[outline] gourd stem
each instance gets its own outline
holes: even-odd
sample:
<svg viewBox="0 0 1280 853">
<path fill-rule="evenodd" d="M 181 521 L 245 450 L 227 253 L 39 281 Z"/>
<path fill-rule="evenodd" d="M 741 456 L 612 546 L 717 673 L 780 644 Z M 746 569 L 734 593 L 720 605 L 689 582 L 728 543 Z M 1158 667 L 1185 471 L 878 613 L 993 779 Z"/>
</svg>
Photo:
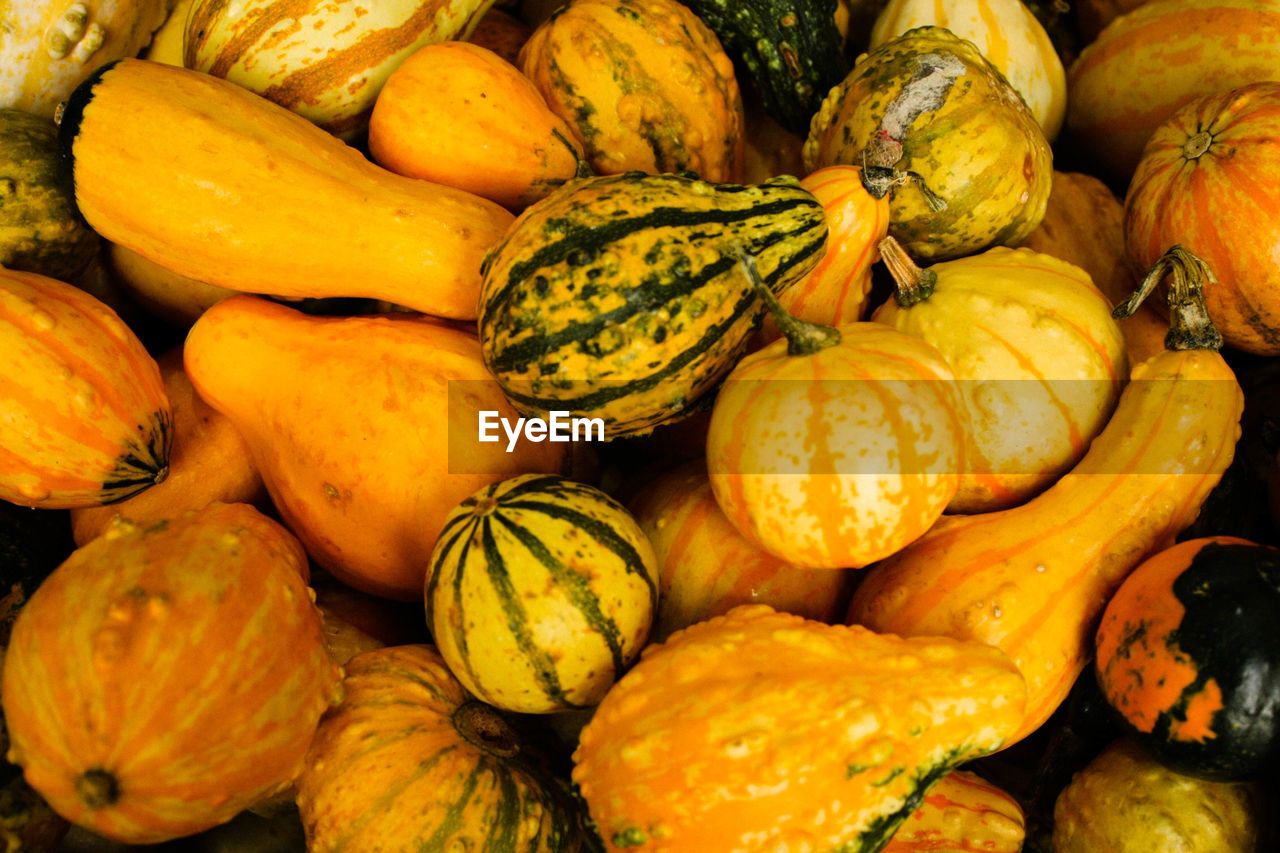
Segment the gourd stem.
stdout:
<svg viewBox="0 0 1280 853">
<path fill-rule="evenodd" d="M 90 809 L 97 809 L 104 808 L 114 805 L 119 799 L 120 793 L 118 780 L 112 774 L 100 768 L 96 768 L 84 772 L 76 781 L 76 791 L 84 805 Z"/>
<path fill-rule="evenodd" d="M 839 343 L 841 339 L 840 332 L 836 328 L 802 320 L 788 313 L 762 280 L 753 257 L 738 247 L 738 257 L 748 279 L 769 310 L 779 330 L 788 342 L 787 353 L 792 356 L 809 355 Z"/>
<path fill-rule="evenodd" d="M 459 734 L 470 743 L 486 752 L 502 757 L 512 757 L 519 753 L 520 745 L 518 736 L 508 723 L 491 707 L 480 701 L 472 700 L 461 705 L 452 714 L 452 722 Z"/>
<path fill-rule="evenodd" d="M 933 294 L 937 278 L 937 274 L 931 270 L 922 268 L 915 264 L 908 254 L 892 236 L 886 236 L 878 245 L 881 257 L 896 284 L 895 299 L 901 307 L 909 307 L 926 300 Z"/>
<path fill-rule="evenodd" d="M 1171 279 L 1168 290 L 1171 324 L 1165 339 L 1166 349 L 1173 350 L 1204 349 L 1219 350 L 1223 344 L 1222 336 L 1211 321 L 1205 303 L 1203 289 L 1205 283 L 1216 287 L 1217 281 L 1209 266 L 1200 258 L 1180 245 L 1175 245 L 1165 252 L 1143 279 L 1138 288 L 1125 302 L 1115 308 L 1112 315 L 1119 320 L 1131 316 L 1150 293 L 1168 274 Z"/>
</svg>

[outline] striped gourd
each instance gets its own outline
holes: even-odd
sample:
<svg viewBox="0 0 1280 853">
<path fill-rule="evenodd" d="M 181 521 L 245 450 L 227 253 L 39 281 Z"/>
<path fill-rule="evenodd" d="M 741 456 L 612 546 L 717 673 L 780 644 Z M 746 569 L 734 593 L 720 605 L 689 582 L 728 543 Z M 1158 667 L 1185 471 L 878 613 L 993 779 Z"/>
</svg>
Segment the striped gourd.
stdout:
<svg viewBox="0 0 1280 853">
<path fill-rule="evenodd" d="M 428 850 L 476 853 L 564 853 L 581 850 L 577 815 L 560 785 L 545 775 L 536 756 L 528 756 L 513 728 L 491 708 L 473 699 L 452 675 L 436 650 L 426 644 L 385 647 L 355 656 L 345 667 L 344 698 L 319 724 L 298 787 L 297 801 L 306 835 L 306 849 L 315 853 Z"/>
<path fill-rule="evenodd" d="M 657 567 L 653 549 L 644 532 L 623 507 L 596 488 L 551 475 L 522 475 L 485 487 L 461 503 L 449 516 L 431 558 L 426 585 L 426 619 L 443 657 L 459 680 L 482 701 L 507 710 L 535 714 L 596 704 L 646 642 L 657 603 Z"/>
<path fill-rule="evenodd" d="M 357 137 L 366 127 L 376 97 L 391 72 L 419 46 L 467 36 L 494 0 L 266 0 L 196 0 L 187 22 L 184 43 L 184 65 L 231 80 L 308 118 L 327 130 L 345 138 Z"/>
<path fill-rule="evenodd" d="M 1007 793 L 972 772 L 956 770 L 941 778 L 928 793 L 919 807 L 906 818 L 882 851 L 888 853 L 1020 853 L 1026 833 L 1024 814 L 1017 801 Z"/>
<path fill-rule="evenodd" d="M 1129 180 L 1153 131 L 1182 105 L 1195 98 L 1255 82 L 1280 80 L 1280 64 L 1275 60 L 1280 47 L 1280 0 L 1153 0 L 1114 20 L 1072 63 L 1067 78 L 1071 94 L 1066 124 L 1086 154 L 1096 159 L 1096 167 L 1122 187 Z"/>
<path fill-rule="evenodd" d="M 765 282 L 777 293 L 812 268 L 825 251 L 827 228 L 822 205 L 793 178 L 780 178 L 761 185 L 713 184 L 682 175 L 629 174 L 573 180 L 525 211 L 484 261 L 479 326 L 485 362 L 519 411 L 539 414 L 558 409 L 604 420 L 606 438 L 643 433 L 688 409 L 730 369 L 758 318 L 761 304 L 737 262 L 739 249 L 754 255 Z"/>
</svg>

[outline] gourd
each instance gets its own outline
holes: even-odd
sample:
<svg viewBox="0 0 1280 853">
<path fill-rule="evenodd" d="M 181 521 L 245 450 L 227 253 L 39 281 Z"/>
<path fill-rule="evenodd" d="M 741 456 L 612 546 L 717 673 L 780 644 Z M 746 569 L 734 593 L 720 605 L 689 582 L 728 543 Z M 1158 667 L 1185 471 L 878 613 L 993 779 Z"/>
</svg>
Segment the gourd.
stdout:
<svg viewBox="0 0 1280 853">
<path fill-rule="evenodd" d="M 1052 152 L 1042 130 L 1018 93 L 974 45 L 941 27 L 918 27 L 864 54 L 841 84 L 829 92 L 812 124 L 803 152 L 806 170 L 839 164 L 862 165 L 869 190 L 879 197 L 892 190 L 889 233 L 914 257 L 926 262 L 963 256 L 994 245 L 1016 245 L 1040 223 L 1051 188 Z"/>
<path fill-rule="evenodd" d="M 97 233 L 180 275 L 220 287 L 286 297 L 368 297 L 455 319 L 474 318 L 482 255 L 505 232 L 513 217 L 498 205 L 465 192 L 392 174 L 304 119 L 232 83 L 210 75 L 142 60 L 126 59 L 96 72 L 71 96 L 59 127 L 62 149 L 73 163 L 77 205 Z"/>
<path fill-rule="evenodd" d="M 930 788 L 959 763 L 997 749 L 1021 718 L 1023 685 L 1008 659 L 995 648 L 945 639 L 901 639 L 855 627 L 825 625 L 758 605 L 745 605 L 673 634 L 667 642 L 647 648 L 639 663 L 613 687 L 582 731 L 571 774 L 608 849 L 725 851 L 751 849 L 879 850 L 904 820 L 921 805 Z"/>
<path fill-rule="evenodd" d="M 875 20 L 870 39 L 872 49 L 916 27 L 939 26 L 975 44 L 981 52 L 1005 77 L 1023 99 L 1050 143 L 1056 138 L 1064 120 L 1067 100 L 1066 73 L 1053 42 L 1032 11 L 1019 0 L 889 0 Z"/>
<path fill-rule="evenodd" d="M 807 133 L 811 118 L 818 110 L 825 94 L 842 80 L 848 71 L 848 62 L 844 54 L 844 37 L 839 28 L 839 5 L 836 0 L 796 0 L 779 4 L 762 0 L 686 0 L 685 5 L 713 31 L 729 55 L 734 58 L 740 79 L 747 81 L 759 97 L 766 113 L 788 130 L 801 135 Z"/>
<path fill-rule="evenodd" d="M 942 777 L 926 796 L 919 808 L 906 818 L 883 849 L 884 853 L 970 853 L 975 850 L 990 853 L 1020 853 L 1026 833 L 1023 811 L 1014 798 L 974 773 L 957 769 Z"/>
<path fill-rule="evenodd" d="M 1093 853 L 1102 849 L 1119 853 L 1146 853 L 1153 850 L 1221 851 L 1225 853 L 1251 853 L 1259 848 L 1262 817 L 1255 789 L 1243 784 L 1204 781 L 1177 773 L 1159 765 L 1130 740 L 1117 740 L 1077 774 L 1059 796 L 1054 806 L 1053 853 Z"/>
<path fill-rule="evenodd" d="M 1149 0 L 1084 0 L 1076 6 L 1076 16 L 1080 33 L 1086 44 L 1094 41 L 1105 27 L 1118 17 L 1132 11 Z"/>
<path fill-rule="evenodd" d="M 706 448 L 707 467 L 716 501 L 730 522 L 749 542 L 791 565 L 813 568 L 860 568 L 895 553 L 930 528 L 956 493 L 968 420 L 951 371 L 937 349 L 919 339 L 877 323 L 849 323 L 837 328 L 805 323 L 787 315 L 760 280 L 751 257 L 743 255 L 743 264 L 785 336 L 737 363 L 714 401 Z"/>
<path fill-rule="evenodd" d="M 374 160 L 395 173 L 461 188 L 514 209 L 539 200 L 570 178 L 590 175 L 581 145 L 568 125 L 548 108 L 541 94 L 518 69 L 489 50 L 464 42 L 455 41 L 423 46 L 391 73 L 373 108 L 369 129 L 369 147 Z"/>
<path fill-rule="evenodd" d="M 64 281 L 85 270 L 99 248 L 99 239 L 79 218 L 59 155 L 56 128 L 49 119 L 16 109 L 0 109 L 0 265 L 9 269 L 34 272 Z"/>
<path fill-rule="evenodd" d="M 306 117 L 324 129 L 344 139 L 355 139 L 365 131 L 377 96 L 393 71 L 421 46 L 467 36 L 494 0 L 381 0 L 373 4 L 357 0 L 292 0 L 284 4 L 271 0 L 196 0 L 185 23 L 184 66 L 226 79 Z"/>
<path fill-rule="evenodd" d="M 0 12 L 0 31 L 6 34 L 0 49 L 0 107 L 10 107 L 30 112 L 47 119 L 52 118 L 59 103 L 67 98 L 77 85 L 99 67 L 122 57 L 136 56 L 167 17 L 176 0 L 28 0 L 6 4 Z"/>
<path fill-rule="evenodd" d="M 127 498 L 164 479 L 167 473 L 172 431 L 171 409 L 156 365 L 139 340 L 111 309 L 83 291 L 52 278 L 0 268 L 0 361 L 9 366 L 0 382 L 0 499 L 27 506 L 65 508 L 97 505 Z"/>
<path fill-rule="evenodd" d="M 391 646 L 359 655 L 347 663 L 343 700 L 320 723 L 298 783 L 298 803 L 309 851 L 447 849 L 463 849 L 480 853 L 519 850 L 535 853 L 567 853 L 581 848 L 577 816 L 566 793 L 541 771 L 539 758 L 523 746 L 517 733 L 496 711 L 471 697 L 451 673 L 435 649 L 425 645 Z"/>
<path fill-rule="evenodd" d="M 106 248 L 106 264 L 112 280 L 131 302 L 149 314 L 168 324 L 182 328 L 189 328 L 207 308 L 226 298 L 235 295 L 237 291 L 213 285 L 175 273 L 119 244 L 109 243 Z"/>
<path fill-rule="evenodd" d="M 1066 124 L 1072 135 L 1098 172 L 1121 188 L 1128 183 L 1153 132 L 1181 106 L 1194 99 L 1258 81 L 1280 80 L 1280 69 L 1274 59 L 1280 39 L 1280 5 L 1272 0 L 1152 0 L 1113 20 L 1068 68 L 1069 101 Z"/>
<path fill-rule="evenodd" d="M 478 325 L 485 363 L 516 409 L 541 416 L 556 409 L 603 421 L 607 439 L 643 433 L 686 412 L 729 371 L 757 320 L 760 299 L 738 268 L 739 247 L 757 253 L 761 275 L 773 291 L 780 291 L 815 265 L 826 247 L 827 227 L 822 205 L 790 176 L 756 186 L 708 183 L 689 176 L 629 174 L 572 180 L 524 212 L 485 260 Z"/>
<path fill-rule="evenodd" d="M 3 704 L 11 739 L 10 756 L 23 767 L 27 781 L 62 815 L 97 834 L 125 843 L 153 843 L 187 835 L 223 822 L 256 801 L 286 787 L 299 771 L 320 715 L 336 697 L 342 672 L 323 651 L 320 619 L 308 594 L 306 556 L 289 532 L 245 504 L 217 504 L 145 527 L 124 523 L 72 554 L 33 594 L 14 624 L 3 673 Z"/>
<path fill-rule="evenodd" d="M 572 0 L 560 6 L 536 28 L 519 53 L 519 68 L 533 82 L 553 112 L 566 122 L 582 143 L 592 171 L 603 176 L 637 170 L 649 173 L 694 172 L 706 182 L 740 182 L 743 168 L 743 106 L 732 63 L 714 34 L 685 5 L 674 0 Z"/>
<path fill-rule="evenodd" d="M 196 394 L 182 367 L 182 351 L 180 347 L 167 351 L 156 360 L 172 413 L 172 446 L 167 477 L 163 481 L 134 496 L 110 505 L 80 508 L 71 511 L 71 525 L 76 544 L 82 546 L 107 530 L 118 516 L 139 524 L 156 522 L 187 510 L 200 509 L 212 501 L 267 505 L 266 492 L 244 440 L 229 421 L 206 403 Z"/>
<path fill-rule="evenodd" d="M 652 545 L 626 509 L 597 488 L 555 476 L 531 474 L 514 477 L 487 486 L 462 501 L 447 517 L 429 563 L 425 591 L 427 624 L 442 656 L 456 677 L 477 698 L 500 709 L 524 713 L 546 713 L 596 705 L 639 652 L 647 639 L 658 601 L 658 573 Z"/>
<path fill-rule="evenodd" d="M 690 461 L 646 484 L 627 504 L 654 547 L 660 580 L 657 611 L 650 642 L 662 642 L 675 631 L 725 612 L 739 605 L 756 603 L 823 622 L 839 621 L 852 586 L 852 573 L 828 568 L 810 569 L 793 566 L 756 547 L 737 532 L 716 503 L 703 459 Z"/>
<path fill-rule="evenodd" d="M 1199 286 L 1203 276 L 1193 257 L 1180 250 L 1161 259 L 1125 310 L 1139 303 L 1162 276 L 1172 271 L 1170 349 L 1134 368 L 1112 416 L 1080 462 L 1045 492 L 1020 507 L 978 515 L 945 517 L 924 536 L 875 567 L 854 593 L 847 619 L 878 631 L 909 635 L 944 635 L 990 643 L 1008 652 L 1028 682 L 1027 715 L 1011 743 L 1036 730 L 1061 703 L 1092 654 L 1092 630 L 1108 597 L 1146 556 L 1172 544 L 1174 537 L 1189 524 L 1233 457 L 1243 401 L 1236 377 L 1216 350 L 1221 341 L 1203 315 Z"/>
<path fill-rule="evenodd" d="M 1205 260 L 1215 276 L 1204 288 L 1209 315 L 1229 346 L 1262 355 L 1280 355 L 1280 275 L 1273 258 L 1276 241 L 1280 238 L 1280 216 L 1268 187 L 1274 175 L 1280 174 L 1280 143 L 1274 138 L 1280 126 L 1280 82 L 1262 82 L 1196 99 L 1183 106 L 1151 135 L 1125 198 L 1125 228 L 1128 257 L 1133 264 L 1147 264 L 1172 244 L 1182 245 Z"/>
<path fill-rule="evenodd" d="M 256 297 L 238 295 L 209 308 L 189 331 L 184 350 L 185 369 L 198 394 L 231 422 L 250 448 L 253 460 L 281 517 L 317 563 L 356 589 L 391 598 L 421 601 L 429 557 L 450 509 L 481 486 L 520 473 L 558 470 L 564 445 L 523 441 L 509 454 L 504 443 L 478 443 L 479 411 L 492 411 L 514 421 L 514 413 L 485 369 L 474 337 L 431 319 L 408 315 L 317 317 Z"/>
<path fill-rule="evenodd" d="M 532 32 L 532 27 L 524 21 L 496 6 L 492 6 L 479 20 L 467 39 L 470 43 L 489 49 L 514 66 L 518 64 L 519 51 Z"/>
<path fill-rule="evenodd" d="M 897 285 L 896 295 L 878 308 L 871 318 L 936 346 L 952 370 L 970 422 L 958 490 L 947 509 L 954 513 L 988 512 L 1022 503 L 1053 483 L 1082 457 L 1111 414 L 1129 370 L 1121 332 L 1111 316 L 1111 305 L 1081 268 L 1028 249 L 993 248 L 975 255 L 919 269 L 891 237 L 881 243 L 881 253 Z"/>
<path fill-rule="evenodd" d="M 141 54 L 141 58 L 162 63 L 181 67 L 184 63 L 184 43 L 186 23 L 195 0 L 177 0 L 172 4 L 172 9 Z"/>
<path fill-rule="evenodd" d="M 1280 709 L 1280 648 L 1271 629 L 1280 600 L 1280 551 L 1230 536 L 1186 540 L 1147 559 L 1126 579 L 1107 604 L 1097 634 L 1097 675 L 1104 697 L 1121 715 L 1136 743 L 1166 766 L 1185 774 L 1220 781 L 1240 781 L 1261 776 L 1273 766 L 1280 742 L 1275 721 Z"/>
</svg>

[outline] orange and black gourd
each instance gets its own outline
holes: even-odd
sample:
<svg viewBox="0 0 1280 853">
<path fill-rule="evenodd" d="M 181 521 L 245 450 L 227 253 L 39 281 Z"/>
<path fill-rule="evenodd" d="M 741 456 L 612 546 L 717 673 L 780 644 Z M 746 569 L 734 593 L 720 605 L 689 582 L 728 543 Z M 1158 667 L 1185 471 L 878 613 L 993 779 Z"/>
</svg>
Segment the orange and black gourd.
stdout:
<svg viewBox="0 0 1280 853">
<path fill-rule="evenodd" d="M 1232 537 L 1210 537 L 1186 541 L 1153 556 L 1135 570 L 1108 604 L 1097 635 L 1097 676 L 1104 695 L 1126 722 L 1140 744 L 1163 764 L 1186 775 L 1232 782 L 1256 777 L 1277 758 L 1280 742 L 1280 636 L 1274 629 L 1280 608 L 1280 550 Z"/>
</svg>

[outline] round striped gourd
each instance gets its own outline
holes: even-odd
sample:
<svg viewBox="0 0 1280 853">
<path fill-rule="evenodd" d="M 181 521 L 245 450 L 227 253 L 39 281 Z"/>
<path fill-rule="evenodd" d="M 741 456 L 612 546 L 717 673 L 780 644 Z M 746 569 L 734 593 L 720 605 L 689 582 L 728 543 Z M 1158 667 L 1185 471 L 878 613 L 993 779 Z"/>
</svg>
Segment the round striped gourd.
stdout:
<svg viewBox="0 0 1280 853">
<path fill-rule="evenodd" d="M 495 711 L 466 692 L 433 647 L 402 644 L 358 654 L 345 665 L 344 700 L 324 716 L 316 732 L 299 782 L 297 802 L 306 836 L 306 849 L 314 853 L 358 853 L 362 851 L 456 850 L 471 853 L 570 853 L 581 849 L 577 815 L 559 783 L 544 774 L 539 757 L 526 754 L 514 729 Z"/>
<path fill-rule="evenodd" d="M 759 314 L 759 298 L 737 264 L 739 250 L 755 251 L 761 275 L 772 290 L 779 292 L 815 265 L 826 247 L 827 227 L 822 205 L 788 176 L 760 185 L 713 184 L 685 175 L 647 175 L 635 173 L 573 180 L 524 211 L 484 261 L 478 324 L 485 363 L 518 411 L 543 416 L 554 409 L 603 420 L 606 438 L 643 433 L 684 413 L 726 374 L 742 350 Z"/>
<path fill-rule="evenodd" d="M 1280 82 L 1261 82 L 1207 96 L 1186 104 L 1155 131 L 1148 143 L 1125 198 L 1126 248 L 1130 262 L 1144 269 L 1170 247 L 1179 244 L 1203 259 L 1215 277 L 1203 288 L 1209 316 L 1229 346 L 1265 356 L 1280 355 L 1280 272 L 1275 259 L 1280 233 L 1280 206 L 1273 188 L 1280 177 Z"/>
<path fill-rule="evenodd" d="M 468 35 L 492 0 L 287 0 L 196 0 L 187 19 L 184 43 L 184 66 L 228 79 L 302 115 L 335 135 L 353 139 L 365 130 L 378 93 L 393 70 L 420 46 Z"/>
<path fill-rule="evenodd" d="M 1027 104 L 1049 141 L 1055 140 L 1064 120 L 1067 100 L 1066 73 L 1053 42 L 1033 13 L 1021 0 L 890 0 L 877 17 L 871 32 L 870 48 L 874 48 L 916 27 L 938 25 L 975 44 L 986 58 L 1002 73 Z"/>
<path fill-rule="evenodd" d="M 8 366 L 0 377 L 0 498 L 23 505 L 50 508 L 92 506 L 129 497 L 166 477 L 171 442 L 171 412 L 158 367 L 138 339 L 110 308 L 80 289 L 51 278 L 0 268 L 0 362 Z"/>
<path fill-rule="evenodd" d="M 438 648 L 457 678 L 481 700 L 503 709 L 527 713 L 541 713 L 595 705 L 640 650 L 648 636 L 657 604 L 658 571 L 652 545 L 627 510 L 596 488 L 554 476 L 531 474 L 504 480 L 476 492 L 449 514 L 430 561 L 425 592 L 427 621 Z"/>
<path fill-rule="evenodd" d="M 1180 107 L 1193 99 L 1260 81 L 1280 80 L 1280 65 L 1274 60 L 1280 48 L 1280 2 L 1276 0 L 1152 0 L 1113 20 L 1069 67 L 1067 126 L 1084 153 L 1094 158 L 1094 167 L 1121 187 L 1128 182 L 1152 133 Z"/>
<path fill-rule="evenodd" d="M 885 847 L 884 853 L 1021 853 L 1026 834 L 1025 819 L 1022 809 L 1012 796 L 974 773 L 956 770 L 943 777 L 926 795 L 922 804 L 906 818 Z"/>
</svg>

